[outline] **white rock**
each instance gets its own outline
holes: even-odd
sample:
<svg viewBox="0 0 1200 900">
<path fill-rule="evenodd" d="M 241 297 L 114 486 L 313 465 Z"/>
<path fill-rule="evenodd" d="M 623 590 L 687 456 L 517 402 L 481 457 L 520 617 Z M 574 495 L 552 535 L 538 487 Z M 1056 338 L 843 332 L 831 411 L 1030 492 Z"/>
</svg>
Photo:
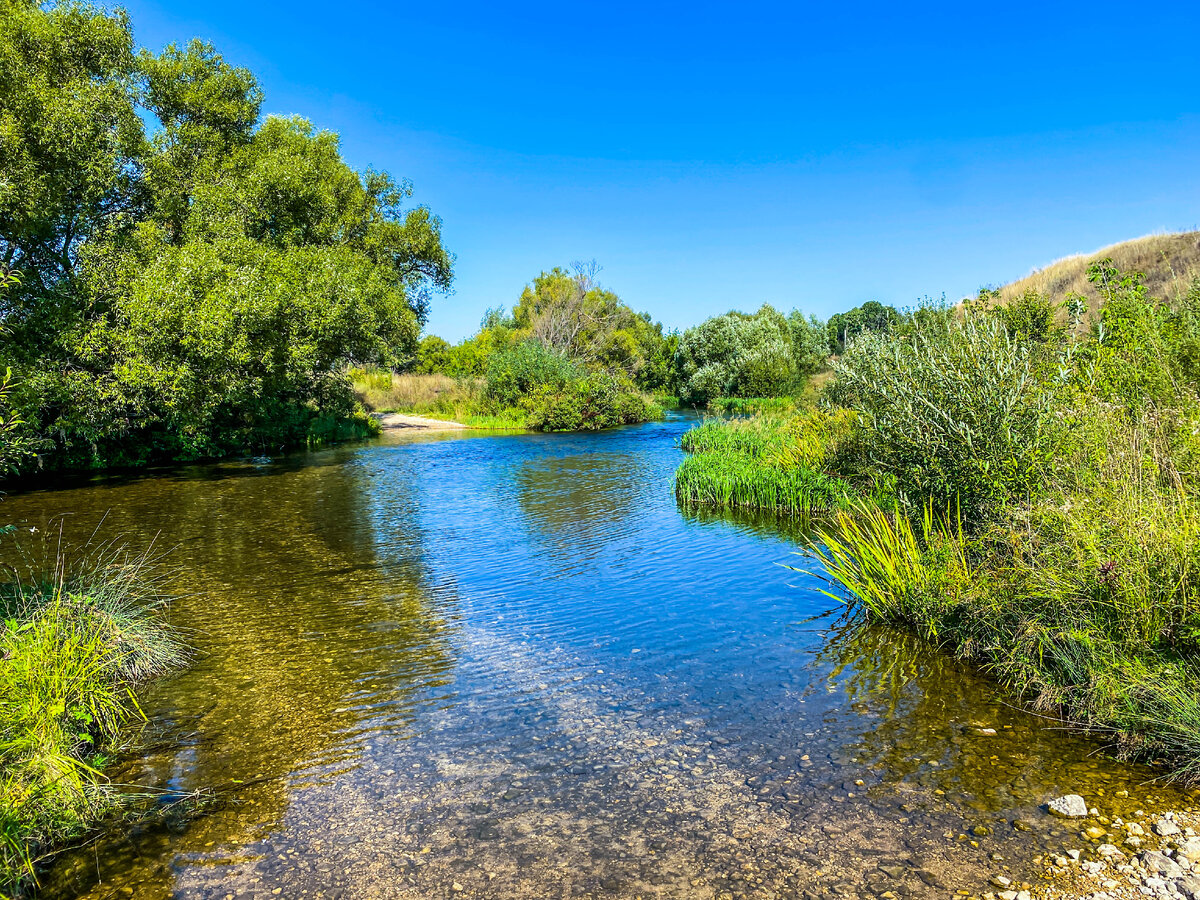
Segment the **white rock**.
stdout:
<svg viewBox="0 0 1200 900">
<path fill-rule="evenodd" d="M 1173 836 L 1181 833 L 1181 829 L 1176 824 L 1166 817 L 1162 817 L 1153 827 L 1153 831 L 1160 836 Z"/>
<path fill-rule="evenodd" d="M 1080 818 L 1088 816 L 1088 808 L 1085 800 L 1077 794 L 1069 794 L 1049 801 L 1047 805 L 1050 812 L 1056 815 L 1068 818 Z"/>
</svg>

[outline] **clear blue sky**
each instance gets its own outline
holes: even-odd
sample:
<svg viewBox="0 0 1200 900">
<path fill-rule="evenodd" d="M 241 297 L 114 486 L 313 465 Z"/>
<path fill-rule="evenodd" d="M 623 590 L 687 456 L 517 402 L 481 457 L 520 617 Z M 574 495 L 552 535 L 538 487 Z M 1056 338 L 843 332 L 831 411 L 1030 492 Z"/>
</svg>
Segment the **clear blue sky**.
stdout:
<svg viewBox="0 0 1200 900">
<path fill-rule="evenodd" d="M 429 330 L 454 340 L 474 332 L 485 307 L 514 302 L 524 284 L 545 267 L 596 258 L 605 284 L 670 327 L 684 327 L 710 315 L 769 302 L 826 316 L 871 298 L 904 306 L 925 295 L 957 297 L 1013 279 L 1054 258 L 1155 231 L 1195 228 L 1200 220 L 1200 9 L 1195 3 L 821 4 L 789 3 L 344 3 L 135 0 L 127 4 L 139 43 L 152 49 L 200 35 L 258 74 L 266 92 L 265 112 L 300 114 L 342 135 L 344 154 L 355 167 L 373 166 L 413 180 L 416 199 L 443 217 L 445 241 L 458 258 L 455 293 L 435 300 Z"/>
</svg>

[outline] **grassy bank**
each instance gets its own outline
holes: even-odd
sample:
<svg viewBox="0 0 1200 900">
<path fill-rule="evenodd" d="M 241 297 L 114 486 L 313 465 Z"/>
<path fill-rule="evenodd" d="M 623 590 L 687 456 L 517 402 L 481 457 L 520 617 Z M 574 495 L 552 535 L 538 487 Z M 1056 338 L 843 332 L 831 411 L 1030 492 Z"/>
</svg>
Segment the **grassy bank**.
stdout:
<svg viewBox="0 0 1200 900">
<path fill-rule="evenodd" d="M 680 444 L 690 455 L 676 473 L 676 495 L 683 503 L 722 508 L 754 508 L 801 515 L 809 515 L 843 505 L 853 491 L 847 482 L 829 472 L 829 457 L 849 423 L 847 413 L 809 410 L 790 418 L 760 415 L 749 419 L 720 420 L 710 419 L 685 434 Z"/>
<path fill-rule="evenodd" d="M 824 411 L 807 411 L 783 422 L 764 419 L 704 424 L 683 441 L 694 454 L 680 469 L 681 497 L 700 497 L 691 468 L 709 456 L 714 486 L 734 458 L 755 484 L 710 495 L 713 503 L 777 504 L 765 486 L 799 467 L 846 483 L 846 502 L 832 509 L 810 541 L 835 594 L 862 615 L 907 627 L 962 657 L 973 659 L 1034 706 L 1112 735 L 1125 753 L 1170 762 L 1181 777 L 1200 781 L 1200 280 L 1171 298 L 1152 298 L 1140 279 L 1103 262 L 1090 266 L 1088 278 L 1103 300 L 1095 313 L 1077 301 L 1058 306 L 1033 291 L 997 308 L 993 300 L 952 309 L 928 307 L 911 312 L 888 333 L 866 334 L 848 344 L 823 395 Z"/>
<path fill-rule="evenodd" d="M 0 832 L 0 896 L 14 896 L 32 879 L 36 864 L 55 849 L 119 810 L 122 801 L 101 773 L 107 754 L 127 723 L 141 714 L 134 695 L 143 683 L 183 663 L 184 653 L 179 642 L 157 614 L 163 600 L 146 574 L 146 560 L 113 556 L 75 576 L 60 570 L 45 581 L 12 581 L 0 587 L 0 609 L 4 625 L 0 635 Z"/>
</svg>

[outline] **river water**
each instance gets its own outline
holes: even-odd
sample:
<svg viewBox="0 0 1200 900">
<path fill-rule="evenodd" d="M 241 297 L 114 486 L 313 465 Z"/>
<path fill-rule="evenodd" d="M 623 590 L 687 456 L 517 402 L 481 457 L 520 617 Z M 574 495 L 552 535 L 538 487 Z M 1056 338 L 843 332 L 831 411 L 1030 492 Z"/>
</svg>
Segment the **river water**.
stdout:
<svg viewBox="0 0 1200 900">
<path fill-rule="evenodd" d="M 86 537 L 103 517 L 102 535 L 169 550 L 174 622 L 194 649 L 194 666 L 155 685 L 144 707 L 149 721 L 115 778 L 162 792 L 163 802 L 195 788 L 213 789 L 219 798 L 205 812 L 110 835 L 61 858 L 42 879 L 42 896 L 59 898 L 395 897 L 634 898 L 949 896 L 959 888 L 981 893 L 993 874 L 1028 879 L 1034 853 L 1081 844 L 1076 831 L 1038 808 L 1059 792 L 1080 792 L 1109 816 L 1181 801 L 1146 771 L 1110 760 L 1098 744 L 1002 703 L 980 675 L 894 631 L 848 627 L 806 567 L 794 531 L 776 522 L 690 513 L 678 507 L 671 491 L 680 435 L 694 420 L 677 414 L 666 421 L 591 435 L 387 435 L 373 443 L 255 463 L 225 463 L 59 486 L 7 497 L 4 520 Z"/>
</svg>

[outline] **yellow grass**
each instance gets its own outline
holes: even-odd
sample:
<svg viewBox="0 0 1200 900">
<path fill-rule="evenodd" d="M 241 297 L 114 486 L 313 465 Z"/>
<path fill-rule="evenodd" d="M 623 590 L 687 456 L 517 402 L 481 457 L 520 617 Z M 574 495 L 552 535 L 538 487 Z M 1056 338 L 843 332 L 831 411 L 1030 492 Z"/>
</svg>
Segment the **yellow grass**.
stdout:
<svg viewBox="0 0 1200 900">
<path fill-rule="evenodd" d="M 1121 271 L 1137 270 L 1145 274 L 1150 295 L 1162 299 L 1172 300 L 1186 291 L 1194 278 L 1200 276 L 1200 231 L 1150 235 L 1105 247 L 1094 252 L 1069 256 L 1035 270 L 1031 274 L 1000 288 L 1000 298 L 1003 303 L 1031 289 L 1048 294 L 1053 301 L 1060 302 L 1073 293 L 1084 295 L 1091 310 L 1098 309 L 1100 300 L 1094 286 L 1087 281 L 1086 273 L 1089 263 L 1108 256 Z"/>
<path fill-rule="evenodd" d="M 471 379 L 456 379 L 440 374 L 399 374 L 377 370 L 353 370 L 349 373 L 356 395 L 368 410 L 378 412 L 444 413 L 466 406 L 473 406 L 481 390 L 481 384 Z"/>
</svg>

